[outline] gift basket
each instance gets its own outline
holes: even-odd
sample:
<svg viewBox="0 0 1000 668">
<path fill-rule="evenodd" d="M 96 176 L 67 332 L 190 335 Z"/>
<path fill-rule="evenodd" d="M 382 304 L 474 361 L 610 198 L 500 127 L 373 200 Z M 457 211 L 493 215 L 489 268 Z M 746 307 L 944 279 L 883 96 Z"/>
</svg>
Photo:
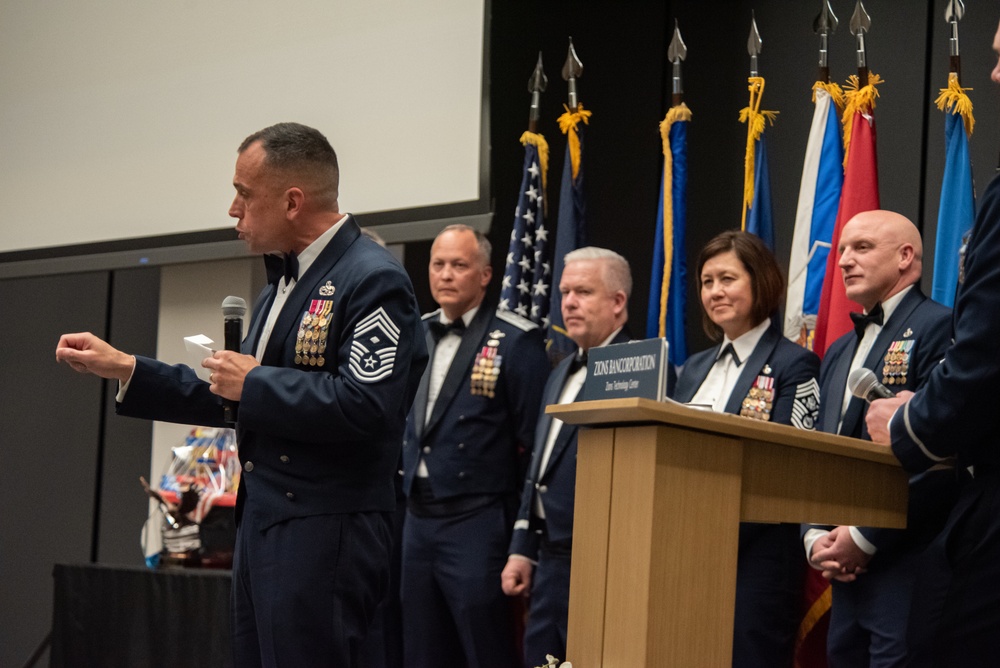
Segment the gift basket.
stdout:
<svg viewBox="0 0 1000 668">
<path fill-rule="evenodd" d="M 147 493 L 157 503 L 146 530 L 160 530 L 162 550 L 146 558 L 149 567 L 192 567 L 231 568 L 235 537 L 234 509 L 240 473 L 235 433 L 232 429 L 195 427 L 181 445 L 173 448 L 170 461 L 157 490 L 150 487 L 144 479 L 139 478 Z"/>
</svg>

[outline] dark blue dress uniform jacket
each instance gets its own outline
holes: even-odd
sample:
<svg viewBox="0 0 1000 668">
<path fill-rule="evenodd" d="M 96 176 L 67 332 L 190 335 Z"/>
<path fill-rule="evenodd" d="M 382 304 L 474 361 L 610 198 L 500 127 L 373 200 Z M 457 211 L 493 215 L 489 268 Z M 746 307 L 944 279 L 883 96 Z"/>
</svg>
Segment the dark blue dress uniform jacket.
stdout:
<svg viewBox="0 0 1000 668">
<path fill-rule="evenodd" d="M 736 608 L 732 666 L 760 668 L 791 666 L 796 633 L 800 619 L 801 586 L 805 565 L 800 546 L 798 526 L 785 524 L 772 525 L 741 523 L 739 527 L 739 552 L 737 565 Z M 740 374 L 727 403 L 725 413 L 738 414 L 758 375 L 772 376 L 775 393 L 770 420 L 780 424 L 791 424 L 807 429 L 814 429 L 820 391 L 816 382 L 819 371 L 819 359 L 814 353 L 784 338 L 776 326 L 771 325 L 765 332 L 749 357 L 742 362 Z M 716 361 L 721 344 L 688 358 L 678 381 L 674 399 L 686 403 L 693 398 Z"/>
<path fill-rule="evenodd" d="M 536 492 L 542 495 L 546 517 L 545 521 L 548 539 L 553 542 L 565 542 L 571 540 L 573 526 L 575 493 L 578 426 L 564 423 L 554 444 L 545 470 L 540 476 L 539 471 L 544 448 L 553 419 L 544 410 L 545 406 L 557 403 L 564 387 L 573 356 L 561 361 L 549 375 L 542 397 L 542 402 L 533 439 L 534 446 L 527 476 L 524 482 L 519 509 L 509 553 L 522 555 L 533 560 L 538 560 L 539 535 L 529 524 L 533 511 Z M 624 343 L 630 339 L 622 330 L 611 344 Z"/>
<path fill-rule="evenodd" d="M 409 496 L 420 457 L 424 457 L 430 474 L 429 480 L 435 499 L 441 500 L 469 494 L 490 495 L 511 495 L 516 493 L 523 452 L 530 444 L 545 376 L 549 368 L 541 331 L 535 324 L 512 313 L 496 311 L 494 306 L 484 302 L 468 326 L 442 385 L 429 421 L 425 423 L 430 367 L 421 380 L 408 420 L 403 450 L 404 490 Z M 499 342 L 498 350 L 502 360 L 493 397 L 471 394 L 471 376 L 474 360 L 492 338 Z M 440 310 L 424 315 L 422 332 L 430 351 L 436 346 L 427 324 L 439 317 Z"/>
<path fill-rule="evenodd" d="M 918 472 L 954 458 L 963 481 L 956 504 L 944 528 L 923 554 L 920 588 L 915 597 L 908 636 L 915 666 L 934 665 L 995 666 L 997 637 L 1000 632 L 1000 594 L 996 584 L 1000 574 L 1000 404 L 997 392 L 1000 381 L 1000 178 L 993 178 L 983 197 L 961 262 L 953 316 L 953 344 L 918 392 L 896 412 L 890 423 L 892 450 L 907 471 Z M 967 475 L 968 467 L 973 469 L 974 479 Z"/>
<path fill-rule="evenodd" d="M 902 299 L 882 328 L 862 366 L 871 369 L 879 380 L 894 392 L 919 388 L 938 365 L 950 343 L 950 309 L 927 298 L 915 284 Z M 891 562 L 892 550 L 905 548 L 919 542 L 925 543 L 939 531 L 954 500 L 954 471 L 941 470 L 911 480 L 907 530 L 860 528 L 862 535 L 879 549 L 868 570 L 882 568 Z M 852 330 L 836 340 L 829 348 L 822 363 L 820 377 L 821 396 L 819 430 L 836 434 L 849 370 L 858 340 L 856 333 Z M 853 396 L 848 405 L 839 434 L 870 440 L 865 422 L 868 404 L 862 399 Z M 894 375 L 895 383 L 889 383 L 883 372 L 892 345 L 897 342 L 910 342 L 908 373 L 904 376 Z"/>
<path fill-rule="evenodd" d="M 247 374 L 239 410 L 237 429 L 240 459 L 243 465 L 237 507 L 237 520 L 252 508 L 260 530 L 289 518 L 332 513 L 393 510 L 395 503 L 393 482 L 405 420 L 428 356 L 412 286 L 404 269 L 387 251 L 363 236 L 353 218 L 349 218 L 294 287 L 275 323 L 260 365 Z M 137 357 L 136 368 L 118 414 L 173 422 L 224 427 L 221 401 L 190 367 Z M 306 366 L 294 363 L 298 325 L 314 299 L 334 300 L 324 365 Z M 253 354 L 276 288 L 268 284 L 257 300 L 242 352 Z M 352 353 L 383 369 L 391 364 L 391 374 L 371 382 L 351 366 Z"/>
</svg>

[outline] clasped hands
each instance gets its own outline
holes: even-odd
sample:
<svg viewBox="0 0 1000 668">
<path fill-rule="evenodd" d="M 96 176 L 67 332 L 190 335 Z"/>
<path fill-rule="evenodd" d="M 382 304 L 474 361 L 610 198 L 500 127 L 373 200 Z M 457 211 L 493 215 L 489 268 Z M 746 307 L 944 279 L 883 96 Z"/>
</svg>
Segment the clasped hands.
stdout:
<svg viewBox="0 0 1000 668">
<path fill-rule="evenodd" d="M 828 580 L 836 580 L 842 582 L 852 582 L 861 574 L 866 571 L 866 567 L 872 556 L 863 551 L 855 542 L 848 526 L 839 526 L 817 539 L 813 545 L 810 560 L 813 565 L 821 569 L 823 577 Z"/>
</svg>

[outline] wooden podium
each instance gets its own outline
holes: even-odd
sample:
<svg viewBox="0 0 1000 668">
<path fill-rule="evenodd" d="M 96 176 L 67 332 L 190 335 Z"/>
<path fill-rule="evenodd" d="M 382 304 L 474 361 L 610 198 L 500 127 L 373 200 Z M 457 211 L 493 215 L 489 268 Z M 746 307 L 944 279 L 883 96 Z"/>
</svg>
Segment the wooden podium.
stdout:
<svg viewBox="0 0 1000 668">
<path fill-rule="evenodd" d="M 739 522 L 804 522 L 905 528 L 908 478 L 888 448 L 868 442 L 638 398 L 628 398 L 549 406 L 547 412 L 568 423 L 590 426 L 579 433 L 567 657 L 577 668 L 610 667 L 730 667 Z"/>
</svg>

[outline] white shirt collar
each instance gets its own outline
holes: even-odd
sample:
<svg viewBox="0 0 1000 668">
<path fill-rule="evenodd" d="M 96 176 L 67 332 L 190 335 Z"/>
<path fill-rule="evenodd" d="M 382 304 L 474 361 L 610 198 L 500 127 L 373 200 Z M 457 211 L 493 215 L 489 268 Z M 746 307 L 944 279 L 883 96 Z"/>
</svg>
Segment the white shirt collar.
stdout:
<svg viewBox="0 0 1000 668">
<path fill-rule="evenodd" d="M 755 327 L 741 335 L 734 340 L 730 339 L 725 335 L 719 349 L 720 352 L 725 349 L 726 345 L 732 343 L 735 352 L 741 363 L 745 362 L 752 353 L 760 340 L 768 329 L 772 324 L 770 318 L 767 318 Z"/>
</svg>

